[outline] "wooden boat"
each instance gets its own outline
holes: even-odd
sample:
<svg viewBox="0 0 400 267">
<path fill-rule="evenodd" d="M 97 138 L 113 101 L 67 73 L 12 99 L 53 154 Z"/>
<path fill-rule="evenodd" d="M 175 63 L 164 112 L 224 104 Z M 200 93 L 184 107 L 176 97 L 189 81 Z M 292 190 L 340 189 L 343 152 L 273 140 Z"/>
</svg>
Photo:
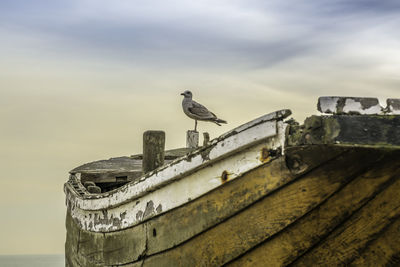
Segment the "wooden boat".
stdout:
<svg viewBox="0 0 400 267">
<path fill-rule="evenodd" d="M 287 109 L 268 114 L 243 125 L 213 140 L 207 145 L 194 150 L 180 149 L 166 152 L 166 165 L 144 175 L 141 171 L 141 156 L 125 157 L 91 163 L 72 170 L 65 187 L 67 210 L 66 223 L 67 233 L 65 249 L 67 266 L 333 266 L 342 265 L 365 266 L 384 266 L 400 264 L 400 118 L 395 100 L 389 100 L 387 109 L 377 109 L 375 99 L 322 97 L 319 101 L 319 110 L 330 115 L 310 116 L 302 126 L 287 117 L 292 113 Z M 101 188 L 102 193 L 89 193 L 84 184 L 91 181 Z"/>
</svg>

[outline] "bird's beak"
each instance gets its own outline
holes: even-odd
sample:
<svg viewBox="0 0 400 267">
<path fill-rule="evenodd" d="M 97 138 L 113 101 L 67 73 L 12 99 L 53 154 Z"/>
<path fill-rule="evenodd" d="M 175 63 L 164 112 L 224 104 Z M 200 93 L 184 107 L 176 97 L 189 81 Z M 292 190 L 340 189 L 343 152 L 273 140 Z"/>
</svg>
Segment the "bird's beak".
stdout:
<svg viewBox="0 0 400 267">
<path fill-rule="evenodd" d="M 182 95 L 184 96 L 184 93 L 179 94 Z"/>
</svg>

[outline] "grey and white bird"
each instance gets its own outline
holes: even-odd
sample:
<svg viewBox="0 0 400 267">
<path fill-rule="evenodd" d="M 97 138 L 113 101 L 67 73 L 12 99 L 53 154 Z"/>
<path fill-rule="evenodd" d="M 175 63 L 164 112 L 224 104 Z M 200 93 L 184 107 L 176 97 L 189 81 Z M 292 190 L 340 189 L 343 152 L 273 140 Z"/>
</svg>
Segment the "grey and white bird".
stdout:
<svg viewBox="0 0 400 267">
<path fill-rule="evenodd" d="M 198 130 L 197 129 L 197 122 L 198 120 L 202 121 L 206 121 L 213 122 L 220 126 L 221 126 L 220 123 L 227 123 L 226 121 L 218 118 L 217 117 L 214 113 L 210 112 L 207 108 L 200 104 L 192 100 L 192 93 L 187 90 L 180 94 L 184 96 L 183 102 L 182 100 L 182 105 L 184 113 L 189 117 L 195 120 L 195 127 L 194 131 Z"/>
</svg>

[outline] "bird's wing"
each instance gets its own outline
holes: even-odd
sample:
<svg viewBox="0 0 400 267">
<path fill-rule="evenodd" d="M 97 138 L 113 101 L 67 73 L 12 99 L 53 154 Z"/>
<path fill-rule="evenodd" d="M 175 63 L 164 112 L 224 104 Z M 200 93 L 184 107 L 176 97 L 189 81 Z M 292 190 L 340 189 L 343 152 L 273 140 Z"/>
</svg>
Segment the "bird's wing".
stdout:
<svg viewBox="0 0 400 267">
<path fill-rule="evenodd" d="M 192 101 L 192 105 L 188 109 L 190 112 L 205 119 L 214 118 L 215 116 L 214 114 L 210 112 L 207 108 L 200 104 L 194 101 Z"/>
</svg>

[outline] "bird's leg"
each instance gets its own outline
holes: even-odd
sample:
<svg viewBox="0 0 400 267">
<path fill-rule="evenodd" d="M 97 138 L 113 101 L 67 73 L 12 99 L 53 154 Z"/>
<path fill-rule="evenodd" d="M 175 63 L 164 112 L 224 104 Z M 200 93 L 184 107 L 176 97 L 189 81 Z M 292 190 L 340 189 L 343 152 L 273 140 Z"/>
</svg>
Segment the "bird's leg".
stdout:
<svg viewBox="0 0 400 267">
<path fill-rule="evenodd" d="M 195 128 L 194 130 L 196 133 L 197 129 L 197 120 L 195 120 Z"/>
</svg>

